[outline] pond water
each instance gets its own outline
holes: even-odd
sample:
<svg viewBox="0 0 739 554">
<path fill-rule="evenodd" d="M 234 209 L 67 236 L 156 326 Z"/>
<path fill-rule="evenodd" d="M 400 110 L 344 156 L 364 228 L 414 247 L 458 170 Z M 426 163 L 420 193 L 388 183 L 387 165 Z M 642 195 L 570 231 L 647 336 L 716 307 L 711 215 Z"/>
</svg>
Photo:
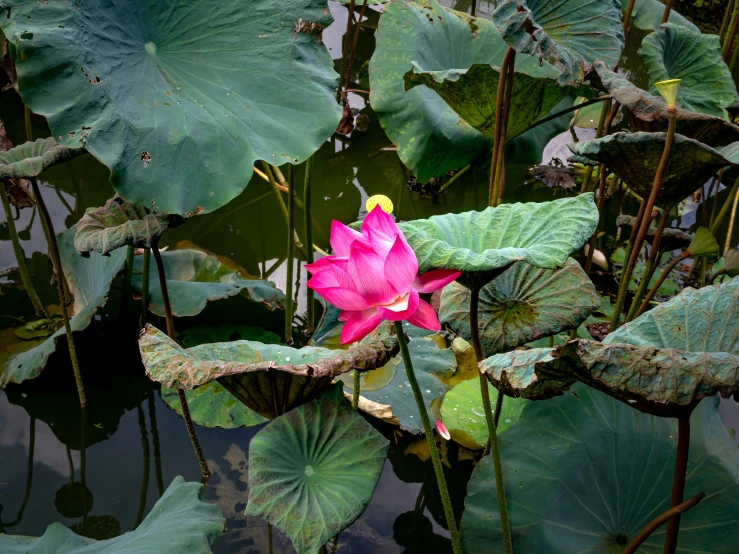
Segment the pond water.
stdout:
<svg viewBox="0 0 739 554">
<path fill-rule="evenodd" d="M 0 531 L 39 537 L 51 522 L 59 521 L 83 535 L 103 539 L 134 529 L 176 475 L 198 482 L 199 469 L 182 419 L 161 400 L 158 387 L 144 376 L 133 329 L 122 325 L 119 310 L 122 281 L 114 281 L 107 308 L 99 311 L 92 326 L 76 336 L 90 408 L 83 423 L 65 347 L 55 354 L 40 377 L 0 391 Z M 484 208 L 488 192 L 488 171 L 484 163 L 474 168 L 439 197 L 422 196 L 408 188 L 409 172 L 388 147 L 392 146 L 362 95 L 350 94 L 351 104 L 370 117 L 369 129 L 346 138 L 335 135 L 315 156 L 313 204 L 315 244 L 326 249 L 331 219 L 350 223 L 363 215 L 365 199 L 380 192 L 391 198 L 399 221 L 439 214 Z M 370 506 L 360 519 L 326 547 L 329 552 L 370 553 L 417 552 L 452 552 L 446 531 L 438 522 L 443 514 L 432 466 L 417 455 L 420 439 L 396 434 L 392 428 L 373 422 L 391 441 L 390 453 Z M 185 241 L 231 260 L 253 275 L 270 278 L 284 291 L 286 230 L 268 184 L 255 175 L 242 195 L 223 208 L 192 219 L 165 234 L 162 245 L 172 247 Z M 227 531 L 215 544 L 214 553 L 294 552 L 289 540 L 258 519 L 245 516 L 249 441 L 261 426 L 231 430 L 197 428 L 198 435 L 213 473 L 204 499 L 218 503 L 227 519 Z M 76 223 L 86 208 L 100 206 L 114 194 L 106 168 L 88 154 L 42 174 L 40 182 L 58 233 Z M 525 184 L 528 168 L 552 157 L 565 157 L 564 145 L 571 140 L 568 114 L 523 135 L 508 146 L 506 157 L 506 201 L 551 201 L 552 190 Z M 257 325 L 282 334 L 282 314 L 270 312 L 238 296 L 228 300 L 212 302 L 198 317 L 176 319 L 178 331 L 215 322 L 237 322 Z M 35 285 L 46 305 L 57 302 L 39 216 L 33 210 L 24 209 L 16 222 Z M 24 293 L 0 279 L 0 348 L 9 347 L 15 336 L 7 331 L 17 318 L 34 315 Z M 15 92 L 0 92 L 0 116 L 14 145 L 25 141 L 23 107 Z M 447 475 L 456 509 L 460 511 L 473 462 L 451 449 L 447 456 L 454 469 Z M 329 3 L 336 22 L 324 32 L 324 39 L 338 65 L 348 11 L 341 4 Z M 361 67 L 372 55 L 378 13 L 370 7 L 360 36 L 355 67 Z M 644 71 L 635 54 L 641 36 L 633 32 L 621 66 L 643 81 Z M 16 264 L 4 223 L 0 228 L 0 270 Z M 300 267 L 296 335 L 305 306 L 305 271 Z M 49 136 L 43 118 L 32 117 L 34 137 Z M 593 130 L 577 130 L 581 139 L 593 137 Z M 688 227 L 693 220 L 688 212 L 681 224 Z M 164 323 L 151 315 L 151 321 L 163 329 Z M 302 183 L 302 168 L 297 168 L 296 179 Z M 80 483 L 90 491 L 82 495 Z"/>
</svg>

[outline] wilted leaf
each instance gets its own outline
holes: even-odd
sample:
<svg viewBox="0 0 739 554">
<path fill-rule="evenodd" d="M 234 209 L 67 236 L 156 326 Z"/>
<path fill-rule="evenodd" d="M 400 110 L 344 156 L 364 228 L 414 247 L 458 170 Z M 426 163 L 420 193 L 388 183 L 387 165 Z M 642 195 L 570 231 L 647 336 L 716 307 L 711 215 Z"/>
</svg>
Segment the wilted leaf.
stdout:
<svg viewBox="0 0 739 554">
<path fill-rule="evenodd" d="M 660 247 L 668 251 L 672 251 L 687 246 L 690 242 L 692 238 L 691 234 L 680 229 L 674 228 L 664 228 L 660 243 Z M 616 220 L 616 225 L 619 226 L 633 227 L 636 221 L 636 217 L 629 215 L 619 215 Z M 652 244 L 657 228 L 653 221 L 650 225 L 646 238 L 649 243 Z"/>
<path fill-rule="evenodd" d="M 38 176 L 46 169 L 54 165 L 66 162 L 79 155 L 85 153 L 84 148 L 72 149 L 59 145 L 51 138 L 37 140 L 33 142 L 28 142 L 5 151 L 0 151 L 0 181 L 14 178 L 25 179 Z"/>
</svg>

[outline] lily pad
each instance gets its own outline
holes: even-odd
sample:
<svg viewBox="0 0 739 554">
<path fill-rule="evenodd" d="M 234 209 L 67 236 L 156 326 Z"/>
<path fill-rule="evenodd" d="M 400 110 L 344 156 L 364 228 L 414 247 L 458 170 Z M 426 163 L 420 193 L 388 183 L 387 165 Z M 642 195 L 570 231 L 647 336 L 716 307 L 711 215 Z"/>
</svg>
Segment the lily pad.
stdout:
<svg viewBox="0 0 739 554">
<path fill-rule="evenodd" d="M 22 144 L 6 151 L 0 151 L 0 180 L 5 180 L 13 178 L 27 178 L 36 177 L 49 167 L 57 164 L 66 162 L 79 155 L 85 153 L 84 149 L 73 149 L 57 144 L 52 137 Z"/>
<path fill-rule="evenodd" d="M 645 525 L 670 507 L 671 485 L 677 445 L 677 422 L 645 415 L 599 392 L 580 385 L 563 397 L 527 405 L 518 423 L 499 437 L 514 546 L 516 554 L 591 552 L 619 554 Z M 679 551 L 705 554 L 733 550 L 739 537 L 736 519 L 739 512 L 739 458 L 736 445 L 724 426 L 717 411 L 718 399 L 709 399 L 702 402 L 691 419 L 691 440 L 685 489 L 686 499 L 704 490 L 706 495 L 702 503 L 681 515 Z M 464 551 L 482 554 L 503 552 L 492 459 L 486 456 L 476 467 L 470 480 L 461 527 Z M 657 529 L 638 550 L 643 553 L 655 554 L 663 552 L 666 525 Z"/>
<path fill-rule="evenodd" d="M 209 301 L 221 299 L 240 294 L 250 300 L 261 303 L 271 310 L 284 307 L 285 295 L 272 282 L 264 280 L 244 278 L 237 269 L 230 267 L 217 257 L 199 250 L 188 249 L 161 252 L 173 315 L 177 317 L 192 316 L 196 315 L 204 309 Z M 149 278 L 149 310 L 160 317 L 165 315 L 157 267 L 152 259 Z M 135 291 L 140 293 L 142 285 L 143 256 L 137 256 L 134 260 L 134 273 L 131 285 Z"/>
<path fill-rule="evenodd" d="M 548 202 L 505 204 L 478 212 L 433 216 L 427 219 L 406 222 L 399 225 L 418 258 L 420 273 L 440 268 L 461 270 L 467 272 L 499 270 L 520 259 L 535 267 L 554 268 L 565 263 L 569 255 L 583 246 L 594 233 L 598 220 L 598 212 L 591 193 L 586 193 L 572 198 L 564 198 Z"/>
<path fill-rule="evenodd" d="M 490 141 L 453 111 L 437 93 L 425 87 L 418 87 L 408 91 L 404 90 L 404 74 L 412 68 L 412 62 L 418 62 L 431 69 L 444 69 L 470 66 L 475 63 L 499 63 L 497 51 L 475 48 L 476 44 L 486 44 L 487 35 L 492 29 L 493 25 L 482 25 L 482 35 L 477 35 L 478 20 L 464 14 L 445 9 L 434 0 L 392 0 L 385 8 L 375 36 L 376 47 L 369 65 L 370 89 L 370 102 L 390 140 L 397 146 L 400 159 L 422 182 L 465 166 L 490 148 Z"/>
<path fill-rule="evenodd" d="M 34 0 L 0 0 L 1 28 L 18 49 L 17 66 L 21 96 L 33 112 L 47 117 L 54 138 L 65 147 L 83 146 L 112 170 L 111 182 L 118 192 L 133 203 L 161 212 L 188 215 L 212 211 L 239 195 L 250 179 L 256 159 L 278 164 L 304 162 L 335 132 L 342 110 L 334 99 L 337 78 L 330 56 L 321 39 L 322 30 L 332 22 L 325 0 L 261 0 L 247 4 L 238 0 L 221 1 L 215 10 L 212 4 L 188 0 L 183 2 L 146 0 L 133 9 L 127 1 L 113 0 L 81 6 L 70 2 L 39 3 Z"/>
<path fill-rule="evenodd" d="M 332 380 L 339 375 L 354 370 L 367 371 L 383 366 L 398 350 L 397 338 L 380 330 L 375 332 L 358 344 L 346 350 L 331 350 L 315 347 L 304 347 L 299 349 L 244 340 L 223 343 L 205 344 L 185 349 L 154 327 L 147 325 L 141 333 L 139 344 L 143 363 L 150 378 L 169 387 L 189 390 L 217 379 L 232 394 L 249 408 L 264 417 L 272 419 L 309 400 L 329 386 Z"/>
<path fill-rule="evenodd" d="M 665 8 L 665 4 L 657 0 L 637 0 L 634 4 L 631 21 L 631 26 L 644 30 L 649 30 L 656 31 L 662 25 L 662 19 Z M 699 28 L 689 20 L 680 14 L 673 8 L 670 12 L 668 22 L 672 24 L 680 25 L 693 31 L 699 32 Z M 629 3 L 628 0 L 621 2 L 624 14 Z"/>
<path fill-rule="evenodd" d="M 42 537 L 36 538 L 0 534 L 0 550 L 7 554 L 43 554 L 51 552 L 70 554 L 96 554 L 112 552 L 119 554 L 210 554 L 213 543 L 223 533 L 225 521 L 218 504 L 210 504 L 203 501 L 203 486 L 198 483 L 188 483 L 178 475 L 138 528 L 130 532 L 108 540 L 98 541 L 75 534 L 58 522 L 50 525 Z"/>
<path fill-rule="evenodd" d="M 507 43 L 518 52 L 535 55 L 548 62 L 562 72 L 558 80 L 560 84 L 579 85 L 590 70 L 593 61 L 600 60 L 612 69 L 617 65 L 625 43 L 621 18 L 620 2 L 613 0 L 596 0 L 588 2 L 577 0 L 564 0 L 554 4 L 544 0 L 503 0 L 493 13 L 493 20 Z"/>
<path fill-rule="evenodd" d="M 600 300 L 592 283 L 576 261 L 569 257 L 561 268 L 552 270 L 537 268 L 523 262 L 517 262 L 481 289 L 478 313 L 481 344 L 485 356 L 509 350 L 544 337 L 552 336 L 562 331 L 576 328 L 595 310 L 600 306 Z M 453 283 L 443 289 L 439 314 L 440 321 L 447 324 L 467 341 L 471 341 L 470 318 L 470 290 L 457 283 Z"/>
<path fill-rule="evenodd" d="M 249 493 L 246 514 L 262 518 L 282 531 L 290 538 L 298 554 L 315 554 L 329 540 L 340 533 L 355 521 L 368 506 L 378 482 L 385 462 L 389 442 L 360 416 L 343 397 L 341 386 L 336 385 L 314 400 L 290 411 L 273 421 L 252 438 L 249 449 Z"/>
<path fill-rule="evenodd" d="M 454 441 L 472 450 L 480 450 L 484 448 L 489 438 L 484 411 L 479 379 L 472 379 L 460 383 L 446 393 L 441 409 L 441 413 L 443 421 Z M 530 401 L 519 398 L 505 398 L 497 431 L 499 435 L 518 421 L 522 410 Z M 491 399 L 496 397 L 496 391 L 488 384 Z"/>
<path fill-rule="evenodd" d="M 75 247 L 82 256 L 94 251 L 105 255 L 114 250 L 128 245 L 136 247 L 151 247 L 153 239 L 160 236 L 174 221 L 174 216 L 152 213 L 145 208 L 135 206 L 121 197 L 117 196 L 106 202 L 103 207 L 89 209 L 78 223 L 75 239 Z"/>
<path fill-rule="evenodd" d="M 732 75 L 722 56 L 720 40 L 717 35 L 708 35 L 666 22 L 657 30 L 644 38 L 639 49 L 639 54 L 643 59 L 648 71 L 652 94 L 658 94 L 653 83 L 670 79 L 681 79 L 677 100 L 683 108 L 723 118 L 724 110 L 739 99 Z"/>
<path fill-rule="evenodd" d="M 264 423 L 265 419 L 245 406 L 216 381 L 212 381 L 191 391 L 186 391 L 186 396 L 193 422 L 204 427 L 211 428 L 217 427 L 227 429 L 252 426 Z M 162 386 L 161 396 L 165 403 L 180 415 L 183 415 L 177 390 Z"/>
<path fill-rule="evenodd" d="M 573 153 L 605 164 L 633 190 L 645 197 L 650 194 L 657 169 L 663 153 L 667 133 L 650 133 L 640 132 L 632 133 L 620 132 L 602 138 L 567 145 Z M 681 201 L 723 167 L 736 165 L 739 158 L 731 149 L 732 159 L 726 158 L 722 152 L 695 140 L 676 134 L 664 179 L 656 203 L 662 207 L 669 207 Z"/>
<path fill-rule="evenodd" d="M 126 253 L 122 249 L 107 257 L 94 253 L 87 259 L 78 255 L 73 245 L 76 229 L 75 225 L 57 237 L 64 274 L 74 300 L 70 325 L 73 332 L 81 331 L 88 327 L 96 311 L 106 304 L 109 289 L 112 281 L 125 264 Z M 56 351 L 58 340 L 66 334 L 62 325 L 57 331 L 44 340 L 32 341 L 25 341 L 21 344 L 6 348 L 0 359 L 0 387 L 10 382 L 19 383 L 25 380 L 37 377 L 43 369 L 52 353 Z"/>
</svg>

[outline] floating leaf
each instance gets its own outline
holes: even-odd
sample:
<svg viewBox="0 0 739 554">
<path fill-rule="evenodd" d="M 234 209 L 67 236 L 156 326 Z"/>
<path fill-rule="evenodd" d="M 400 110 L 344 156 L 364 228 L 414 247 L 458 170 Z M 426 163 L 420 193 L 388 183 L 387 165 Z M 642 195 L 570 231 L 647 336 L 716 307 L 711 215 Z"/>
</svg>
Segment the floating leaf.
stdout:
<svg viewBox="0 0 739 554">
<path fill-rule="evenodd" d="M 222 386 L 216 380 L 186 392 L 187 402 L 193 420 L 196 424 L 210 428 L 218 427 L 228 429 L 258 425 L 266 420 L 245 406 Z M 162 398 L 167 405 L 182 416 L 182 412 L 178 392 L 174 389 L 162 387 L 161 394 Z"/>
<path fill-rule="evenodd" d="M 613 69 L 617 64 L 624 46 L 624 38 L 619 2 L 612 0 L 596 0 L 588 2 L 577 0 L 564 0 L 553 5 L 545 0 L 503 0 L 493 13 L 493 20 L 508 44 L 518 52 L 539 56 L 562 72 L 558 80 L 560 84 L 579 85 L 590 70 L 593 61 L 600 60 Z"/>
<path fill-rule="evenodd" d="M 488 433 L 484 411 L 479 379 L 473 379 L 460 383 L 446 393 L 441 409 L 442 418 L 454 441 L 468 448 L 475 450 L 480 450 L 484 448 L 488 439 Z M 522 410 L 530 401 L 519 398 L 505 398 L 497 431 L 500 434 L 518 421 Z M 496 392 L 490 384 L 488 386 L 491 399 L 495 398 Z"/>
<path fill-rule="evenodd" d="M 498 270 L 520 259 L 536 267 L 554 268 L 564 264 L 571 253 L 583 246 L 594 232 L 598 221 L 598 213 L 591 192 L 571 198 L 565 198 L 549 202 L 505 204 L 479 212 L 471 212 L 433 216 L 427 219 L 410 221 L 399 225 L 418 258 L 420 273 L 439 268 L 454 269 L 470 272 Z"/>
<path fill-rule="evenodd" d="M 249 450 L 249 493 L 246 514 L 262 518 L 282 531 L 291 539 L 298 554 L 315 554 L 330 539 L 340 533 L 355 521 L 368 506 L 380 477 L 386 458 L 389 442 L 357 413 L 343 397 L 341 386 L 337 385 L 316 399 L 292 410 L 274 420 L 251 439 Z"/>
<path fill-rule="evenodd" d="M 121 197 L 117 196 L 106 202 L 103 207 L 89 209 L 78 223 L 75 239 L 75 247 L 80 254 L 84 255 L 92 251 L 100 253 L 105 255 L 114 250 L 128 245 L 136 247 L 151 247 L 153 239 L 160 236 L 174 220 L 174 216 L 152 213 L 145 208 L 135 206 Z"/>
<path fill-rule="evenodd" d="M 643 39 L 639 52 L 647 68 L 653 94 L 658 93 L 654 83 L 670 79 L 681 79 L 677 100 L 683 108 L 723 118 L 724 110 L 739 99 L 731 72 L 722 57 L 720 38 L 716 35 L 709 35 L 677 25 L 667 23 Z"/>
<path fill-rule="evenodd" d="M 98 541 L 77 535 L 59 523 L 52 523 L 41 538 L 33 538 L 0 534 L 0 550 L 5 554 L 43 554 L 47 553 L 86 554 L 114 552 L 118 554 L 210 554 L 212 545 L 224 529 L 225 520 L 218 505 L 202 502 L 203 486 L 198 483 L 188 483 L 178 475 L 138 528 L 128 533 L 103 541 Z"/>
<path fill-rule="evenodd" d="M 393 0 L 386 6 L 375 35 L 376 47 L 369 66 L 371 103 L 387 136 L 398 148 L 398 155 L 405 165 L 423 182 L 435 177 L 441 177 L 451 170 L 462 168 L 490 148 L 490 142 L 452 110 L 437 93 L 424 87 L 418 87 L 408 91 L 404 90 L 404 74 L 412 68 L 412 62 L 423 62 L 425 67 L 432 69 L 468 67 L 475 63 L 499 63 L 497 51 L 475 48 L 476 44 L 486 44 L 486 35 L 492 26 L 486 25 L 481 28 L 482 36 L 477 34 L 478 20 L 457 12 L 445 9 L 434 0 Z"/>
<path fill-rule="evenodd" d="M 63 270 L 70 290 L 74 298 L 73 315 L 70 320 L 70 325 L 73 332 L 81 331 L 88 327 L 96 311 L 106 304 L 109 289 L 112 281 L 125 264 L 126 253 L 123 249 L 107 257 L 94 253 L 87 259 L 78 255 L 73 244 L 76 229 L 75 225 L 57 237 Z M 9 382 L 19 383 L 25 380 L 37 377 L 45 366 L 50 355 L 56 351 L 58 340 L 66 334 L 62 325 L 55 333 L 45 340 L 35 341 L 25 341 L 18 347 L 8 347 L 0 358 L 0 386 L 4 386 Z"/>
<path fill-rule="evenodd" d="M 47 117 L 54 138 L 67 148 L 83 145 L 112 171 L 111 183 L 126 199 L 159 212 L 188 215 L 212 211 L 239 195 L 250 179 L 256 159 L 278 164 L 304 162 L 334 133 L 342 113 L 335 99 L 336 75 L 328 52 L 321 39 L 322 30 L 332 22 L 325 0 L 261 0 L 246 4 L 238 0 L 226 0 L 215 5 L 194 0 L 141 2 L 133 8 L 123 0 L 81 5 L 70 2 L 39 3 L 34 0 L 0 0 L 0 26 L 17 48 L 17 68 L 22 98 L 33 112 Z"/>
<path fill-rule="evenodd" d="M 643 414 L 585 386 L 577 386 L 572 393 L 549 401 L 532 403 L 525 408 L 518 423 L 499 437 L 515 553 L 520 554 L 570 554 L 574 552 L 620 553 L 650 521 L 670 507 L 672 477 L 677 445 L 677 421 Z M 701 491 L 707 493 L 704 501 L 681 515 L 679 551 L 705 554 L 734 551 L 739 535 L 736 519 L 739 514 L 739 458 L 736 445 L 724 426 L 717 411 L 718 400 L 710 399 L 702 402 L 691 419 L 691 441 L 684 497 L 689 498 Z M 461 530 L 464 551 L 479 554 L 503 553 L 492 457 L 485 457 L 476 467 L 468 486 Z M 667 525 L 655 530 L 638 551 L 653 554 L 662 553 Z"/>
<path fill-rule="evenodd" d="M 634 4 L 630 25 L 643 30 L 650 30 L 655 31 L 660 28 L 666 5 L 658 0 L 637 0 Z M 668 20 L 669 23 L 683 26 L 693 31 L 699 32 L 699 28 L 689 20 L 678 13 L 675 9 L 671 9 Z M 625 14 L 629 2 L 627 0 L 621 3 Z"/>
<path fill-rule="evenodd" d="M 202 251 L 191 249 L 177 250 L 161 252 L 173 315 L 177 317 L 194 316 L 201 312 L 209 301 L 221 299 L 240 294 L 250 300 L 261 303 L 271 310 L 284 307 L 285 295 L 270 281 L 243 277 L 237 269 L 228 266 L 222 259 Z M 153 260 L 150 265 L 149 288 L 150 299 L 149 310 L 160 317 L 165 315 L 157 267 Z M 141 293 L 143 264 L 143 256 L 137 256 L 134 261 L 133 290 Z"/>
<path fill-rule="evenodd" d="M 562 268 L 554 270 L 537 268 L 523 262 L 517 262 L 481 289 L 478 313 L 481 345 L 486 356 L 509 350 L 544 337 L 552 336 L 565 330 L 577 328 L 601 303 L 592 283 L 576 261 L 569 257 Z M 470 290 L 457 283 L 453 283 L 443 289 L 439 314 L 441 322 L 449 324 L 454 331 L 468 341 L 472 340 L 470 328 Z"/>
<path fill-rule="evenodd" d="M 376 331 L 358 344 L 346 350 L 331 350 L 315 347 L 304 347 L 299 349 L 244 340 L 223 343 L 205 344 L 185 349 L 154 327 L 147 325 L 141 333 L 139 344 L 143 363 L 150 378 L 171 388 L 191 389 L 217 379 L 232 394 L 249 408 L 264 417 L 271 419 L 310 399 L 327 387 L 336 376 L 353 370 L 368 371 L 383 366 L 398 350 L 397 338 L 381 331 Z"/>
<path fill-rule="evenodd" d="M 620 132 L 602 138 L 568 145 L 573 153 L 605 164 L 631 188 L 644 197 L 649 196 L 664 149 L 666 133 L 650 133 L 640 132 L 632 133 Z M 686 197 L 707 180 L 717 171 L 723 167 L 736 165 L 739 159 L 735 153 L 732 159 L 727 159 L 722 152 L 695 140 L 676 134 L 674 140 L 667 168 L 657 200 L 659 206 L 670 207 Z"/>
<path fill-rule="evenodd" d="M 37 140 L 33 142 L 28 142 L 5 151 L 0 151 L 0 180 L 15 178 L 24 179 L 38 176 L 46 169 L 54 165 L 66 162 L 79 155 L 85 153 L 85 149 L 72 149 L 59 145 L 51 138 Z"/>
</svg>

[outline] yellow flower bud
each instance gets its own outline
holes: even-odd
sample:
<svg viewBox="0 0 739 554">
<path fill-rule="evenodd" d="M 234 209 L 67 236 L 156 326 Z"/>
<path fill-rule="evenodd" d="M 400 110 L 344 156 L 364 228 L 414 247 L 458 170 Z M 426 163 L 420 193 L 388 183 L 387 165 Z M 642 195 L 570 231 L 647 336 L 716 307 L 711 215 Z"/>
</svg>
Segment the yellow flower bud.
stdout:
<svg viewBox="0 0 739 554">
<path fill-rule="evenodd" d="M 377 194 L 370 197 L 366 202 L 366 209 L 370 213 L 378 204 L 385 213 L 390 214 L 393 212 L 393 204 L 391 200 L 386 196 L 381 194 Z"/>
<path fill-rule="evenodd" d="M 654 85 L 670 107 L 675 105 L 675 104 L 681 79 L 671 79 L 654 83 Z"/>
</svg>

